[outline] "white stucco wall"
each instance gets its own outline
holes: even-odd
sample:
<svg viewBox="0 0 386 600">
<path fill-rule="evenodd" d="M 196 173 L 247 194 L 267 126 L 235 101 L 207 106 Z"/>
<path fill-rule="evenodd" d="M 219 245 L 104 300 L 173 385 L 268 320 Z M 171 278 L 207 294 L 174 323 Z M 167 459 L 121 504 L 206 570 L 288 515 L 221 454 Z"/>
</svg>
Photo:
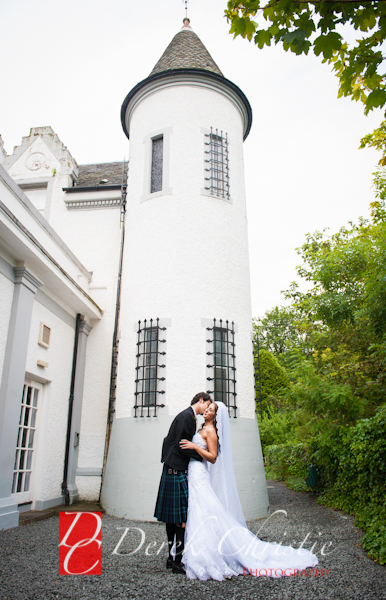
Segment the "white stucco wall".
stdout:
<svg viewBox="0 0 386 600">
<path fill-rule="evenodd" d="M 82 468 L 102 469 L 109 397 L 110 372 L 120 243 L 121 236 L 119 207 L 98 209 L 68 209 L 65 200 L 101 198 L 101 193 L 90 192 L 67 195 L 62 189 L 72 185 L 71 176 L 76 168 L 76 163 L 54 134 L 48 133 L 44 127 L 36 139 L 23 138 L 21 146 L 16 149 L 17 158 L 9 167 L 9 173 L 19 182 L 47 180 L 47 196 L 44 216 L 59 236 L 68 246 L 77 258 L 92 274 L 92 279 L 87 285 L 87 291 L 103 311 L 103 319 L 91 319 L 92 329 L 87 342 L 78 466 Z M 79 476 L 78 481 L 86 480 L 79 487 L 87 489 L 86 496 L 90 499 L 90 484 L 92 479 L 93 499 L 98 498 L 101 478 L 97 484 L 96 479 Z M 39 168 L 31 170 L 31 158 L 37 155 L 44 160 Z M 84 281 L 78 270 L 69 270 L 77 283 L 84 286 Z M 102 191 L 103 197 L 120 197 L 120 191 Z M 55 383 L 46 385 L 46 394 L 50 393 L 50 389 Z"/>
<path fill-rule="evenodd" d="M 101 476 L 76 476 L 76 484 L 78 489 L 79 495 L 80 500 L 87 501 L 91 501 L 95 502 L 99 499 L 101 480 Z"/>
<path fill-rule="evenodd" d="M 81 192 L 66 195 L 62 188 L 66 186 L 65 177 L 56 175 L 50 211 L 50 223 L 78 258 L 92 274 L 92 279 L 89 285 L 89 292 L 92 297 L 103 310 L 103 319 L 90 321 L 93 327 L 88 337 L 85 369 L 78 465 L 81 468 L 102 469 L 105 443 L 109 397 L 111 362 L 119 256 L 121 236 L 119 208 L 87 209 L 68 209 L 64 199 L 70 200 L 100 198 L 100 192 Z M 99 497 L 101 477 L 78 476 L 77 483 L 81 499 L 95 499 Z M 107 197 L 120 195 L 119 191 L 110 192 L 102 192 Z"/>
<path fill-rule="evenodd" d="M 166 393 L 161 400 L 168 405 L 169 414 L 176 414 L 189 403 L 194 394 L 211 386 L 207 380 L 206 329 L 201 326 L 201 318 L 214 318 L 233 321 L 239 326 L 236 337 L 237 391 L 238 417 L 253 418 L 255 412 L 253 383 L 249 266 L 245 204 L 242 122 L 239 111 L 230 100 L 218 92 L 196 86 L 176 86 L 164 89 L 145 98 L 135 109 L 130 126 L 130 177 L 128 183 L 128 206 L 123 278 L 117 417 L 130 417 L 134 399 L 136 336 L 134 325 L 140 318 L 172 318 L 172 326 L 167 330 Z M 212 126 L 228 133 L 229 143 L 230 179 L 231 202 L 201 194 L 204 185 L 205 137 L 201 130 Z M 169 185 L 171 193 L 140 202 L 144 195 L 144 176 L 147 161 L 145 138 L 166 129 L 170 129 Z"/>
<path fill-rule="evenodd" d="M 33 310 L 29 340 L 26 372 L 30 378 L 45 383 L 38 411 L 38 432 L 35 463 L 36 467 L 33 480 L 33 494 L 34 500 L 47 500 L 59 497 L 61 493 L 67 425 L 68 403 L 69 399 L 72 363 L 74 338 L 74 329 L 35 299 Z M 46 349 L 38 344 L 40 322 L 42 321 L 52 328 L 51 335 L 50 347 Z M 48 363 L 48 367 L 44 368 L 37 366 L 38 358 Z"/>
<path fill-rule="evenodd" d="M 134 110 L 130 125 L 130 176 L 128 182 L 127 227 L 123 268 L 116 418 L 113 424 L 101 501 L 109 513 L 133 519 L 152 520 L 162 466 L 160 462 L 162 441 L 174 416 L 188 405 L 197 392 L 213 388 L 213 381 L 206 380 L 214 372 L 206 367 L 214 358 L 207 355 L 207 340 L 212 335 L 206 329 L 208 319 L 221 319 L 236 323 L 235 343 L 238 417 L 234 426 L 233 453 L 241 502 L 247 518 L 259 518 L 268 514 L 268 500 L 262 455 L 255 412 L 255 403 L 251 330 L 252 326 L 243 154 L 243 122 L 238 108 L 221 92 L 191 84 L 164 88 L 144 97 Z M 158 410 L 158 417 L 134 418 L 137 341 L 137 321 L 157 317 L 170 323 L 162 336 L 168 341 L 158 349 L 167 353 L 161 360 L 167 367 L 158 373 L 167 379 L 161 383 L 166 393 L 158 398 L 167 407 Z M 211 128 L 228 133 L 231 202 L 202 193 L 205 186 L 205 139 L 203 131 Z M 163 192 L 149 197 L 148 184 L 151 136 L 164 134 L 164 153 Z"/>
<path fill-rule="evenodd" d="M 6 345 L 10 315 L 11 314 L 14 286 L 13 282 L 0 273 L 0 381 L 2 371 Z"/>
<path fill-rule="evenodd" d="M 76 254 L 93 274 L 89 289 L 92 296 L 104 312 L 101 321 L 91 320 L 93 327 L 88 337 L 85 369 L 78 467 L 83 468 L 102 468 L 103 464 L 110 386 L 111 361 L 120 245 L 120 209 L 69 210 L 65 207 L 63 199 L 58 197 L 53 214 L 62 215 L 55 225 L 65 237 L 66 241 Z M 77 477 L 80 498 L 95 500 L 99 497 L 101 478 L 86 477 Z"/>
</svg>

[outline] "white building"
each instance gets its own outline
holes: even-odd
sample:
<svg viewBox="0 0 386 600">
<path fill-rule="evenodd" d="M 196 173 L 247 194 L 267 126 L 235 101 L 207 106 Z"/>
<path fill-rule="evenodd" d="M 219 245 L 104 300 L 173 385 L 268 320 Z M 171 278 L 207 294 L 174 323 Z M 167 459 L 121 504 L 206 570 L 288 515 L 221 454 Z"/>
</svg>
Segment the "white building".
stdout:
<svg viewBox="0 0 386 600">
<path fill-rule="evenodd" d="M 148 77 L 129 93 L 122 106 L 122 126 L 130 141 L 130 165 L 115 163 L 79 166 L 50 127 L 34 128 L 9 157 L 0 146 L 0 339 L 0 528 L 16 526 L 20 511 L 45 508 L 82 499 L 101 500 L 108 513 L 135 519 L 152 520 L 161 469 L 160 458 L 162 441 L 174 416 L 188 405 L 198 391 L 208 391 L 228 405 L 231 418 L 236 475 L 242 504 L 247 518 L 263 517 L 268 513 L 268 500 L 255 410 L 248 253 L 242 144 L 251 127 L 251 108 L 242 91 L 226 79 L 186 21 Z"/>
</svg>

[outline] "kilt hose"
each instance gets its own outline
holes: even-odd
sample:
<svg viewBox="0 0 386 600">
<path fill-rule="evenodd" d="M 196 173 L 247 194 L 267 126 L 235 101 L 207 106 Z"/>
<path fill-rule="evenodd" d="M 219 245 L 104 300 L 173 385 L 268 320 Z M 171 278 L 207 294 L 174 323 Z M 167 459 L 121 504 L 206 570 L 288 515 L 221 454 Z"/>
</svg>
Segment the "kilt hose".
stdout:
<svg viewBox="0 0 386 600">
<path fill-rule="evenodd" d="M 187 473 L 184 471 L 176 471 L 164 464 L 159 487 L 154 516 L 160 521 L 167 523 L 172 523 L 177 524 L 186 523 L 187 518 L 188 500 L 188 488 Z"/>
</svg>

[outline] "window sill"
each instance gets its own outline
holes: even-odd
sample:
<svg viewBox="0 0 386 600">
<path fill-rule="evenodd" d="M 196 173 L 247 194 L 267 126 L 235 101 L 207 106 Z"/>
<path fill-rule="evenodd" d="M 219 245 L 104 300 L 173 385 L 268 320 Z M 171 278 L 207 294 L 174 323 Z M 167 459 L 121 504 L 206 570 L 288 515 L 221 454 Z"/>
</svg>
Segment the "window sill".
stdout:
<svg viewBox="0 0 386 600">
<path fill-rule="evenodd" d="M 212 194 L 210 191 L 205 189 L 206 188 L 201 188 L 200 193 L 202 195 L 210 197 L 214 199 L 220 200 L 229 204 L 233 204 L 233 202 L 232 198 L 224 198 L 221 196 L 217 196 L 216 194 Z"/>
<path fill-rule="evenodd" d="M 141 197 L 140 200 L 141 203 L 156 198 L 167 195 L 171 195 L 173 193 L 172 188 L 166 188 L 162 190 L 161 191 L 148 194 Z"/>
</svg>

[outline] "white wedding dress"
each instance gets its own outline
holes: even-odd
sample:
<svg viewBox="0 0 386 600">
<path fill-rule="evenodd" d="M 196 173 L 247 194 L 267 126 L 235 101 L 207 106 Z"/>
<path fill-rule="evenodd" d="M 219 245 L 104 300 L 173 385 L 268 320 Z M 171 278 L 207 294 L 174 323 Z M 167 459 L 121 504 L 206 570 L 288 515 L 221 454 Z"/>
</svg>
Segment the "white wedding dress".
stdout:
<svg viewBox="0 0 386 600">
<path fill-rule="evenodd" d="M 318 558 L 306 549 L 297 549 L 259 540 L 246 526 L 238 496 L 234 475 L 231 448 L 230 433 L 228 411 L 223 403 L 218 403 L 221 408 L 218 412 L 217 419 L 219 432 L 220 452 L 215 465 L 211 465 L 205 461 L 190 460 L 188 470 L 189 499 L 183 560 L 188 578 L 204 580 L 213 579 L 221 581 L 232 576 L 249 573 L 258 576 L 278 577 L 291 575 L 308 567 L 314 567 L 318 562 Z M 207 445 L 199 433 L 195 433 L 192 441 L 206 450 Z M 218 460 L 219 466 L 214 469 Z M 212 483 L 217 491 L 213 490 Z"/>
</svg>

